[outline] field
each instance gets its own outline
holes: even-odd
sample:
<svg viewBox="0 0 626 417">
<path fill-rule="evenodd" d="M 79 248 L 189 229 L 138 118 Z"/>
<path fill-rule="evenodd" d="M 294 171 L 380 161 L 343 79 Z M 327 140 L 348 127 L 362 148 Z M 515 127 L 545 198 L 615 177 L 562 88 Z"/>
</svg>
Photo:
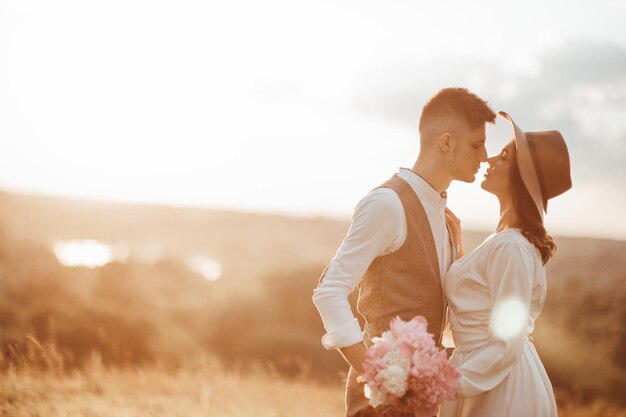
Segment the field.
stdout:
<svg viewBox="0 0 626 417">
<path fill-rule="evenodd" d="M 244 416 L 340 416 L 343 412 L 343 380 L 347 367 L 336 352 L 323 350 L 319 339 L 325 331 L 310 298 L 319 276 L 348 228 L 347 222 L 316 218 L 308 219 L 206 210 L 122 205 L 6 194 L 0 193 L 0 416 Z M 626 241 L 556 237 L 558 251 L 547 267 L 549 283 L 548 301 L 533 336 L 556 392 L 560 417 L 626 416 L 626 350 Z M 57 241 L 89 238 L 112 245 L 125 244 L 130 256 L 98 267 L 69 266 L 60 262 L 53 249 Z M 219 279 L 208 279 L 188 265 L 190 254 L 203 255 L 218 260 L 224 270 Z M 475 247 L 487 233 L 464 231 L 466 248 Z"/>
<path fill-rule="evenodd" d="M 0 417 L 181 417 L 198 416 L 241 417 L 253 415 L 260 417 L 322 417 L 343 415 L 343 387 L 339 384 L 323 384 L 310 380 L 290 380 L 262 371 L 244 375 L 211 369 L 170 373 L 157 369 L 114 371 L 105 371 L 97 367 L 61 377 L 49 374 L 10 373 L 5 375 L 0 382 Z M 626 417 L 626 411 L 599 399 L 587 404 L 556 391 L 560 417 Z"/>
<path fill-rule="evenodd" d="M 295 416 L 314 417 L 341 415 L 343 410 L 342 388 L 338 385 L 326 386 L 310 381 L 289 381 L 261 372 L 244 376 L 216 370 L 167 372 L 152 369 L 133 371 L 109 371 L 93 370 L 75 373 L 61 377 L 51 375 L 31 374 L 6 374 L 0 383 L 0 416 L 25 417 L 133 417 L 145 416 L 164 417 L 213 416 L 236 417 L 242 416 L 279 417 Z"/>
</svg>

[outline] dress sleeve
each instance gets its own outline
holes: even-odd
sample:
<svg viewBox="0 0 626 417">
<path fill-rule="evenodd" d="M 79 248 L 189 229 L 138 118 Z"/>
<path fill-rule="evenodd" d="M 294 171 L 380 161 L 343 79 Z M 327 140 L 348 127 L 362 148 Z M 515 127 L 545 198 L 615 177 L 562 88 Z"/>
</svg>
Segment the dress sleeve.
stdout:
<svg viewBox="0 0 626 417">
<path fill-rule="evenodd" d="M 487 260 L 485 271 L 491 299 L 489 330 L 489 339 L 484 346 L 459 368 L 461 375 L 460 384 L 460 396 L 465 397 L 474 396 L 492 389 L 504 380 L 521 354 L 528 333 L 535 262 L 532 256 L 522 242 L 506 241 L 497 243 Z"/>
<path fill-rule="evenodd" d="M 322 337 L 322 344 L 328 349 L 350 346 L 363 340 L 360 326 L 352 311 L 347 297 L 356 287 L 372 262 L 376 257 L 397 250 L 404 242 L 406 231 L 402 232 L 406 227 L 404 212 L 400 199 L 394 191 L 380 188 L 372 191 L 357 205 L 348 233 L 328 267 L 320 283 L 313 293 L 313 301 L 321 316 L 327 333 Z"/>
</svg>

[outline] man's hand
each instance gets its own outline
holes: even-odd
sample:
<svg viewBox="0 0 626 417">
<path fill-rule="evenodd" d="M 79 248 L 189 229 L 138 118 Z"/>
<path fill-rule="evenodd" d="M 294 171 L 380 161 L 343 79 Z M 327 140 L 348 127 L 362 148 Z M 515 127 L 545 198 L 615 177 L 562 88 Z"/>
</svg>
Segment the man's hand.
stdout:
<svg viewBox="0 0 626 417">
<path fill-rule="evenodd" d="M 363 361 L 365 360 L 366 346 L 362 343 L 358 343 L 353 345 L 339 349 L 344 358 L 360 376 L 363 372 Z"/>
</svg>

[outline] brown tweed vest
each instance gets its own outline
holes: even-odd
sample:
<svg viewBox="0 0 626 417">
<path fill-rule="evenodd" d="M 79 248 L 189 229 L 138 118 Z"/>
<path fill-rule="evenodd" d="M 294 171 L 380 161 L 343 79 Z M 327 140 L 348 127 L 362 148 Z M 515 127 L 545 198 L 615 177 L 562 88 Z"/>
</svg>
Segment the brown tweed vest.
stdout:
<svg viewBox="0 0 626 417">
<path fill-rule="evenodd" d="M 409 320 L 417 315 L 423 315 L 428 321 L 428 329 L 434 336 L 435 341 L 440 344 L 443 330 L 446 304 L 443 295 L 438 258 L 434 240 L 428 219 L 420 200 L 407 182 L 395 174 L 394 176 L 378 188 L 389 188 L 396 192 L 402 203 L 406 217 L 407 227 L 407 235 L 404 245 L 394 252 L 377 258 L 373 261 L 358 286 L 359 294 L 357 309 L 365 320 L 364 336 L 366 345 L 370 347 L 372 338 L 380 335 L 389 328 L 389 321 L 397 316 L 404 320 Z M 390 411 L 376 410 L 369 406 L 363 394 L 363 384 L 357 382 L 354 370 L 350 369 L 346 390 L 346 416 L 353 417 L 388 416 L 404 416 Z M 453 245 L 453 261 L 462 254 L 460 221 L 446 208 L 446 222 Z"/>
</svg>

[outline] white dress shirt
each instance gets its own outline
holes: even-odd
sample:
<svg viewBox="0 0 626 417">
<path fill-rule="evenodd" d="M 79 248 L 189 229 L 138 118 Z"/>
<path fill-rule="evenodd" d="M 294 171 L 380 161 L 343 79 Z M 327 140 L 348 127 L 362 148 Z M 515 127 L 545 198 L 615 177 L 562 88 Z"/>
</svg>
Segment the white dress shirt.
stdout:
<svg viewBox="0 0 626 417">
<path fill-rule="evenodd" d="M 322 337 L 322 343 L 328 349 L 345 347 L 364 341 L 358 321 L 353 314 L 348 301 L 348 296 L 356 287 L 375 258 L 398 250 L 405 243 L 407 232 L 406 218 L 402 203 L 396 192 L 387 188 L 378 188 L 368 193 L 356 207 L 348 233 L 333 258 L 320 285 L 314 291 L 313 300 L 322 318 L 327 333 Z M 432 230 L 437 252 L 442 281 L 451 263 L 452 250 L 446 225 L 444 212 L 446 200 L 424 180 L 408 168 L 400 168 L 398 175 L 409 184 L 422 203 Z"/>
</svg>

